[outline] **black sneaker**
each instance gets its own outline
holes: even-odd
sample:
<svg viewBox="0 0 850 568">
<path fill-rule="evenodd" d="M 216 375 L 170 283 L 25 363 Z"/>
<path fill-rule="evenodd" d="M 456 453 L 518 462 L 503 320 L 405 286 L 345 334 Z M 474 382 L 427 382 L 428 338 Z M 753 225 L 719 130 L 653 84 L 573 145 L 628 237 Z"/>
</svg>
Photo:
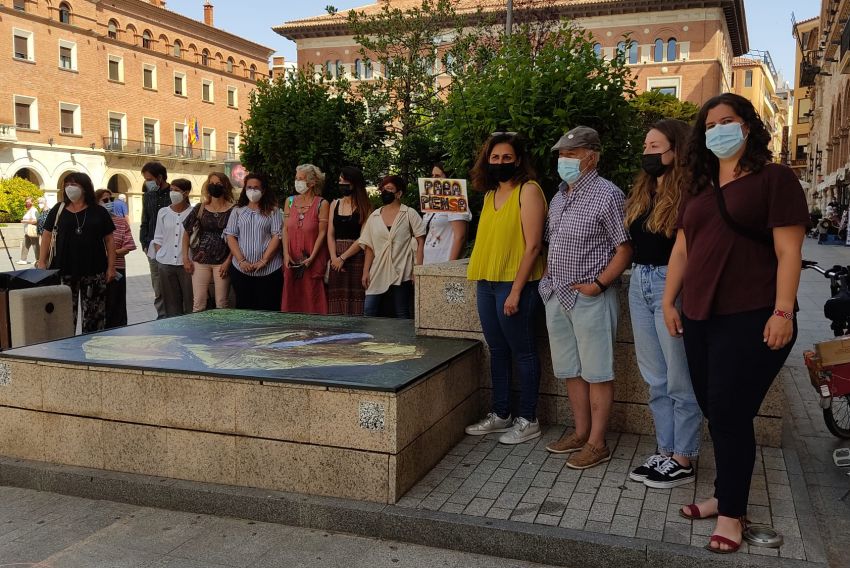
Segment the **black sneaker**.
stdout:
<svg viewBox="0 0 850 568">
<path fill-rule="evenodd" d="M 648 487 L 660 489 L 670 488 L 694 482 L 695 475 L 693 466 L 685 467 L 672 458 L 668 458 L 650 471 L 643 483 Z"/>
<path fill-rule="evenodd" d="M 639 482 L 643 482 L 652 470 L 658 465 L 664 462 L 668 457 L 661 454 L 656 454 L 649 457 L 644 463 L 644 464 L 634 469 L 629 475 L 629 479 Z"/>
</svg>

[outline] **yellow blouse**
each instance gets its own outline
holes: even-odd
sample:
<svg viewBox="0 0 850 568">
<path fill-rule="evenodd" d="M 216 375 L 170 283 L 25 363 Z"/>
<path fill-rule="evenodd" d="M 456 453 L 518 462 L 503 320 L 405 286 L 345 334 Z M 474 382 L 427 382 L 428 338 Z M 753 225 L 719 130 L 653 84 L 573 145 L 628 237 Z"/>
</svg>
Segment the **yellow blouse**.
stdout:
<svg viewBox="0 0 850 568">
<path fill-rule="evenodd" d="M 515 278 L 525 252 L 526 243 L 522 228 L 520 205 L 520 186 L 518 185 L 512 192 L 508 199 L 499 210 L 495 210 L 494 201 L 495 191 L 490 191 L 486 194 L 473 250 L 468 267 L 467 276 L 468 280 L 485 280 L 495 282 L 512 282 Z M 543 256 L 537 256 L 528 281 L 538 281 L 543 275 L 545 266 Z M 544 198 L 542 190 L 536 182 L 527 182 L 534 186 Z"/>
</svg>

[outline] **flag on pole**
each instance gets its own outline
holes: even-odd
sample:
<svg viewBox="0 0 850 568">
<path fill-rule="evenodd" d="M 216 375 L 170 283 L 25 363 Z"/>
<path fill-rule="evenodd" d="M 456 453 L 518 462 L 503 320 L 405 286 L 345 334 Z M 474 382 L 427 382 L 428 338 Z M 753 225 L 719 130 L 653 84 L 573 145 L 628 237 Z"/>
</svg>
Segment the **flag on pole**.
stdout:
<svg viewBox="0 0 850 568">
<path fill-rule="evenodd" d="M 182 134 L 183 147 L 186 148 L 189 144 L 189 128 L 188 119 L 184 117 L 183 129 Z"/>
<path fill-rule="evenodd" d="M 197 138 L 195 136 L 196 123 L 196 119 L 193 118 L 189 120 L 189 130 L 188 137 L 189 145 L 193 145 L 197 142 Z"/>
<path fill-rule="evenodd" d="M 193 133 L 194 141 L 195 143 L 199 142 L 201 138 L 200 133 L 200 128 L 199 123 L 196 117 L 193 120 L 194 127 L 193 129 Z"/>
</svg>

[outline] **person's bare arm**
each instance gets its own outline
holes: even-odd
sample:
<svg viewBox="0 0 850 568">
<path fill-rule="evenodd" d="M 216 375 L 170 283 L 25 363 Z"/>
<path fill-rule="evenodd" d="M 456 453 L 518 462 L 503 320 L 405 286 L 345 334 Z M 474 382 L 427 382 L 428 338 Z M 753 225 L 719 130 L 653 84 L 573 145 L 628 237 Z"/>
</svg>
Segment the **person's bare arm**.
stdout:
<svg viewBox="0 0 850 568">
<path fill-rule="evenodd" d="M 465 249 L 467 236 L 468 225 L 468 221 L 452 221 L 451 225 L 453 236 L 452 248 L 450 254 L 449 260 L 456 260 L 461 258 Z"/>
<path fill-rule="evenodd" d="M 802 261 L 802 247 L 805 236 L 805 227 L 800 226 L 773 227 L 774 250 L 778 261 L 777 272 L 777 286 L 775 304 L 775 309 L 780 311 L 793 313 L 800 280 Z M 793 336 L 793 321 L 773 314 L 769 319 L 764 330 L 764 340 L 770 349 L 777 350 L 788 344 Z"/>
<path fill-rule="evenodd" d="M 680 313 L 675 304 L 681 291 L 687 262 L 687 246 L 684 231 L 679 230 L 669 259 L 662 303 L 665 324 L 670 335 L 674 337 L 682 336 L 683 330 Z"/>
<path fill-rule="evenodd" d="M 542 193 L 535 184 L 524 184 L 520 191 L 521 222 L 523 234 L 525 238 L 525 250 L 512 286 L 511 291 L 504 304 L 504 312 L 508 317 L 517 313 L 521 293 L 528 281 L 537 258 L 540 254 L 542 249 L 542 239 L 545 220 L 546 204 Z"/>
</svg>

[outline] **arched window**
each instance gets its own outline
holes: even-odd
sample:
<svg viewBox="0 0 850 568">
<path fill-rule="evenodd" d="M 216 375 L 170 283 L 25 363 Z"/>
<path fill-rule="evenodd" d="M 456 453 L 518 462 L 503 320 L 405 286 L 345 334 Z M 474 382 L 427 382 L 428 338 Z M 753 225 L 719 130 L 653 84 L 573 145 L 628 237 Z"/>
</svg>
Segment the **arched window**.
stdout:
<svg viewBox="0 0 850 568">
<path fill-rule="evenodd" d="M 256 79 L 256 73 L 257 69 L 255 65 L 253 63 L 250 67 L 249 73 L 249 77 L 252 81 Z"/>
<path fill-rule="evenodd" d="M 677 42 L 676 38 L 670 38 L 667 43 L 667 61 L 675 61 L 678 59 L 677 48 Z"/>
<path fill-rule="evenodd" d="M 151 31 L 145 30 L 142 35 L 142 47 L 146 49 L 151 49 L 152 45 L 152 36 Z"/>
<path fill-rule="evenodd" d="M 639 44 L 635 41 L 631 41 L 629 48 L 629 55 L 628 60 L 630 64 L 637 64 L 639 61 Z"/>
<path fill-rule="evenodd" d="M 373 77 L 373 65 L 371 61 L 367 59 L 364 66 L 365 75 L 364 78 L 367 79 L 372 79 Z"/>
<path fill-rule="evenodd" d="M 659 37 L 655 42 L 654 46 L 653 61 L 656 62 L 663 62 L 664 58 L 664 42 Z"/>
<path fill-rule="evenodd" d="M 183 47 L 182 43 L 178 38 L 174 43 L 173 47 L 173 51 L 172 53 L 174 57 L 178 58 L 182 58 Z"/>
<path fill-rule="evenodd" d="M 132 24 L 128 24 L 126 28 L 128 39 L 133 45 L 136 45 L 137 37 L 137 30 Z"/>
<path fill-rule="evenodd" d="M 340 60 L 336 60 L 335 65 L 335 72 L 334 77 L 337 78 L 343 78 L 345 75 L 345 70 L 341 61 Z"/>
<path fill-rule="evenodd" d="M 229 73 L 233 73 L 234 69 L 234 61 L 232 57 L 227 58 L 226 67 L 226 71 Z"/>
<path fill-rule="evenodd" d="M 621 41 L 617 43 L 616 50 L 616 55 L 619 56 L 621 55 L 625 56 L 626 50 L 625 41 Z"/>
<path fill-rule="evenodd" d="M 330 60 L 326 60 L 324 67 L 325 67 L 325 76 L 333 77 L 334 75 L 334 67 L 331 61 Z"/>
<path fill-rule="evenodd" d="M 210 54 L 207 49 L 203 49 L 201 56 L 201 64 L 208 67 L 209 63 Z"/>
<path fill-rule="evenodd" d="M 159 44 L 166 54 L 168 53 L 169 40 L 168 39 L 164 34 L 159 36 L 158 40 Z"/>
<path fill-rule="evenodd" d="M 601 59 L 602 57 L 602 47 L 600 43 L 595 43 L 593 46 L 593 51 L 597 58 Z"/>
<path fill-rule="evenodd" d="M 356 59 L 354 65 L 354 75 L 356 79 L 362 79 L 364 74 L 363 63 L 361 59 Z"/>
<path fill-rule="evenodd" d="M 454 75 L 456 71 L 456 58 L 452 53 L 448 53 L 445 58 L 445 69 L 447 74 Z"/>
<path fill-rule="evenodd" d="M 108 27 L 107 34 L 110 39 L 118 39 L 118 22 L 113 19 L 108 22 Z"/>
<path fill-rule="evenodd" d="M 71 10 L 70 5 L 66 2 L 61 2 L 59 5 L 59 22 L 66 24 L 70 24 L 71 14 Z"/>
</svg>

